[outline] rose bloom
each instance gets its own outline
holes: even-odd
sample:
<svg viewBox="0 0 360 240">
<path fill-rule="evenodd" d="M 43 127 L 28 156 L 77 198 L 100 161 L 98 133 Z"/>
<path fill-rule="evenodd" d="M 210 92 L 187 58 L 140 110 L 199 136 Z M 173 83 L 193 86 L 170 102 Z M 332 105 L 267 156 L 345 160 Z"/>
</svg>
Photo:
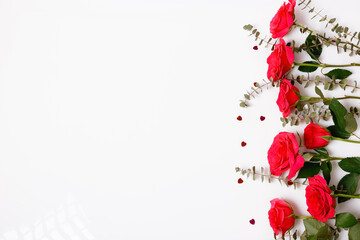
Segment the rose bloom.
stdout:
<svg viewBox="0 0 360 240">
<path fill-rule="evenodd" d="M 270 33 L 272 34 L 272 38 L 280 38 L 286 35 L 290 29 L 293 24 L 294 13 L 294 9 L 296 4 L 296 0 L 289 0 L 289 3 L 285 4 L 284 2 L 283 4 L 273 18 L 270 23 Z"/>
<path fill-rule="evenodd" d="M 307 211 L 316 219 L 325 223 L 328 219 L 333 217 L 335 213 L 335 209 L 336 202 L 335 198 L 330 195 L 332 193 L 331 189 L 327 185 L 325 179 L 318 175 L 313 176 L 315 177 L 308 177 L 309 183 L 305 190 L 306 203 L 308 207 Z"/>
<path fill-rule="evenodd" d="M 299 146 L 295 137 L 294 133 L 284 132 L 280 132 L 274 139 L 273 143 L 268 151 L 268 161 L 270 166 L 270 170 L 273 175 L 280 176 L 284 172 L 290 169 L 288 177 L 289 179 L 293 178 L 298 171 L 304 164 L 304 158 L 298 154 Z"/>
<path fill-rule="evenodd" d="M 331 136 L 330 132 L 326 129 L 316 124 L 312 123 L 309 123 L 304 130 L 304 143 L 307 149 L 314 149 L 326 146 L 329 142 L 329 141 L 322 138 L 322 136 Z"/>
<path fill-rule="evenodd" d="M 294 55 L 291 47 L 287 46 L 286 45 L 284 40 L 282 39 L 281 38 L 279 43 L 275 45 L 275 49 L 274 50 L 267 59 L 268 67 L 267 75 L 268 79 L 272 78 L 274 82 L 282 78 L 282 76 L 290 70 L 294 61 Z"/>
<path fill-rule="evenodd" d="M 281 232 L 283 236 L 289 229 L 291 229 L 294 224 L 295 220 L 295 218 L 293 215 L 293 211 L 291 207 L 283 200 L 281 200 L 277 198 L 274 199 L 270 201 L 271 205 L 271 208 L 268 213 L 268 216 L 270 224 L 275 234 L 277 235 Z"/>
<path fill-rule="evenodd" d="M 283 79 L 281 82 L 280 87 L 278 98 L 276 102 L 279 108 L 280 112 L 282 112 L 284 118 L 288 116 L 289 116 L 291 110 L 294 109 L 297 103 L 300 99 L 299 94 L 299 89 L 294 86 L 287 79 Z"/>
</svg>

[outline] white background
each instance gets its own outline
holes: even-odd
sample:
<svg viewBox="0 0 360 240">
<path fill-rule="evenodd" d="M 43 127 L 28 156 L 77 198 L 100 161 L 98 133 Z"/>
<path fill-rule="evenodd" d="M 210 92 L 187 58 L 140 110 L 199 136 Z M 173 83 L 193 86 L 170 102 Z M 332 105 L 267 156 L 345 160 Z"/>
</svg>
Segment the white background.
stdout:
<svg viewBox="0 0 360 240">
<path fill-rule="evenodd" d="M 239 107 L 239 101 L 254 82 L 266 78 L 266 59 L 271 49 L 260 46 L 258 51 L 253 51 L 254 41 L 242 28 L 245 24 L 251 23 L 268 36 L 269 21 L 283 2 L 278 0 L 241 1 L 221 0 L 137 0 L 133 1 L 117 0 L 0 0 L 0 239 L 49 240 L 135 240 L 150 239 L 163 240 L 272 239 L 272 231 L 268 224 L 267 213 L 272 198 L 281 197 L 293 204 L 297 215 L 307 215 L 303 188 L 296 191 L 281 186 L 276 182 L 270 184 L 247 180 L 241 185 L 237 184 L 238 174 L 234 172 L 235 167 L 267 166 L 266 153 L 275 135 L 284 130 L 295 132 L 294 128 L 282 128 L 276 103 L 277 88 L 267 91 L 251 102 L 252 106 L 245 110 Z M 354 0 L 333 1 L 317 0 L 313 4 L 330 16 L 337 17 L 354 30 L 358 21 L 358 3 Z M 296 12 L 300 23 L 316 23 L 305 19 L 310 17 L 297 7 Z M 330 63 L 342 63 L 347 62 L 329 49 Z M 338 149 L 355 152 L 357 147 L 339 144 Z M 239 145 L 242 140 L 249 144 L 243 148 Z M 239 113 L 243 118 L 242 122 L 235 120 Z M 253 217 L 256 222 L 255 226 L 248 223 Z M 259 119 L 261 114 L 267 118 L 262 123 Z M 290 34 L 286 39 L 290 41 L 295 34 Z M 358 56 L 349 61 L 360 61 Z M 331 151 L 334 155 L 345 152 Z"/>
</svg>

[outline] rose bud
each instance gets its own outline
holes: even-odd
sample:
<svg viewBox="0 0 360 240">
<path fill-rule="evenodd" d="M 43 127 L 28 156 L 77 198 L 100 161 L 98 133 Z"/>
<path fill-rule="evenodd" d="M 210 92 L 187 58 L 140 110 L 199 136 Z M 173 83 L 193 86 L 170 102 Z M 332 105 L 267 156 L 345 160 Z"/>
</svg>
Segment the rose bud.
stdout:
<svg viewBox="0 0 360 240">
<path fill-rule="evenodd" d="M 267 156 L 270 167 L 271 174 L 276 176 L 280 176 L 284 172 L 290 169 L 288 177 L 289 179 L 293 178 L 300 168 L 302 168 L 304 164 L 304 158 L 298 154 L 299 148 L 295 135 L 293 133 L 285 132 L 280 132 L 274 139 L 273 143 L 268 151 L 268 156 Z"/>
<path fill-rule="evenodd" d="M 308 207 L 307 211 L 311 214 L 311 216 L 320 221 L 325 222 L 329 219 L 333 217 L 335 213 L 335 209 L 336 201 L 334 197 L 330 195 L 332 193 L 331 189 L 327 185 L 325 179 L 318 175 L 313 176 L 315 177 L 308 177 L 309 183 L 305 190 L 306 203 Z"/>
<path fill-rule="evenodd" d="M 274 50 L 267 59 L 268 67 L 267 75 L 268 79 L 272 78 L 274 82 L 282 78 L 284 74 L 288 72 L 291 68 L 294 61 L 294 55 L 291 47 L 287 46 L 286 45 L 284 40 L 282 39 L 281 38 L 279 43 L 275 45 L 275 49 Z"/>
<path fill-rule="evenodd" d="M 294 14 L 294 9 L 296 4 L 296 0 L 289 0 L 289 3 L 285 4 L 284 2 L 283 4 L 273 18 L 270 23 L 270 33 L 272 34 L 272 38 L 279 38 L 285 36 L 288 32 L 293 24 Z"/>
<path fill-rule="evenodd" d="M 289 116 L 291 110 L 294 109 L 298 101 L 300 100 L 300 96 L 298 88 L 297 88 L 290 83 L 287 79 L 283 79 L 281 82 L 277 101 L 276 102 L 279 108 L 280 112 L 282 112 L 284 118 Z"/>
<path fill-rule="evenodd" d="M 321 137 L 327 136 L 331 136 L 330 132 L 326 129 L 322 127 L 319 125 L 313 123 L 309 123 L 304 130 L 304 143 L 307 149 L 314 149 L 326 146 L 329 142 L 329 141 Z"/>
<path fill-rule="evenodd" d="M 293 209 L 284 201 L 277 198 L 274 199 L 270 201 L 271 205 L 271 208 L 268 213 L 270 224 L 275 234 L 277 235 L 281 232 L 283 236 L 289 229 L 291 229 L 294 224 L 295 220 Z"/>
</svg>

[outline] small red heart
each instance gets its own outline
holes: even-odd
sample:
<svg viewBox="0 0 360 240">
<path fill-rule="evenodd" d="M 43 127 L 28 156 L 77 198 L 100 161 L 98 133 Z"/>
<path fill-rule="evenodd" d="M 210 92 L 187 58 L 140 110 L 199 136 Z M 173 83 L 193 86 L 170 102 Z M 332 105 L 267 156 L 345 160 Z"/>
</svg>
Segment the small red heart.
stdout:
<svg viewBox="0 0 360 240">
<path fill-rule="evenodd" d="M 246 142 L 242 141 L 241 144 L 242 147 L 244 147 L 248 144 Z"/>
<path fill-rule="evenodd" d="M 256 82 L 255 82 L 253 84 L 256 88 L 258 83 Z"/>
<path fill-rule="evenodd" d="M 253 48 L 254 50 L 258 50 L 258 46 L 254 46 Z"/>
<path fill-rule="evenodd" d="M 261 121 L 264 121 L 265 119 L 264 115 L 263 117 L 262 115 L 260 118 Z"/>
<path fill-rule="evenodd" d="M 242 178 L 239 178 L 238 181 L 239 184 L 242 184 L 244 182 Z"/>
<path fill-rule="evenodd" d="M 237 118 L 238 121 L 242 121 L 242 117 L 239 115 Z"/>
<path fill-rule="evenodd" d="M 293 182 L 290 180 L 289 179 L 287 183 L 289 186 L 293 185 Z"/>
<path fill-rule="evenodd" d="M 250 222 L 250 224 L 254 225 L 255 223 L 255 221 L 256 220 L 252 219 L 248 222 Z"/>
</svg>

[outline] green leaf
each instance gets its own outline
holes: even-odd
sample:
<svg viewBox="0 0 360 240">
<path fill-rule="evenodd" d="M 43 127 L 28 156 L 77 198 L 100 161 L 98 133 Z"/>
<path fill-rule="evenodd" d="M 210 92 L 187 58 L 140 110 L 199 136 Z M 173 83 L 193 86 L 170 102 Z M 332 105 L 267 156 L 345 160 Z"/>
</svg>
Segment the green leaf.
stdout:
<svg viewBox="0 0 360 240">
<path fill-rule="evenodd" d="M 347 113 L 344 117 L 345 121 L 345 131 L 351 133 L 357 130 L 357 124 L 356 120 L 352 114 L 351 113 Z"/>
<path fill-rule="evenodd" d="M 331 240 L 332 238 L 332 230 L 328 224 L 321 222 L 315 219 L 304 219 L 303 222 L 306 230 L 305 231 L 302 236 L 307 237 L 302 239 L 308 239 L 317 240 Z"/>
<path fill-rule="evenodd" d="M 324 96 L 321 90 L 316 86 L 315 85 L 315 90 L 316 94 L 322 98 L 323 100 L 324 98 Z"/>
<path fill-rule="evenodd" d="M 305 161 L 306 162 L 311 161 L 309 160 L 313 159 L 311 158 L 317 154 L 311 152 L 307 152 L 302 155 Z"/>
<path fill-rule="evenodd" d="M 317 60 L 318 60 L 322 52 L 322 47 L 321 43 L 316 35 L 309 34 L 309 35 L 306 40 L 305 43 L 306 48 L 306 52 L 309 54 L 312 59 Z"/>
<path fill-rule="evenodd" d="M 326 179 L 326 181 L 328 185 L 331 179 L 331 177 L 332 165 L 330 161 L 326 162 L 321 163 L 321 168 L 325 181 Z"/>
<path fill-rule="evenodd" d="M 348 228 L 354 226 L 356 223 L 357 225 L 357 219 L 351 213 L 345 212 L 336 215 L 336 219 L 335 226 L 337 227 L 344 228 Z"/>
<path fill-rule="evenodd" d="M 344 79 L 348 77 L 352 74 L 352 72 L 344 69 L 335 69 L 325 74 L 323 74 L 327 76 L 331 79 Z"/>
<path fill-rule="evenodd" d="M 357 224 L 351 227 L 348 232 L 348 239 L 351 240 L 360 240 L 360 223 L 357 223 Z"/>
<path fill-rule="evenodd" d="M 337 99 L 333 98 L 330 103 L 329 108 L 333 117 L 333 121 L 335 125 L 341 129 L 345 129 L 346 123 L 345 125 L 345 120 L 344 118 L 347 113 L 347 111 L 346 109 Z"/>
<path fill-rule="evenodd" d="M 300 170 L 298 174 L 297 178 L 305 178 L 312 177 L 318 174 L 320 170 L 320 163 L 318 162 L 311 161 L 309 162 L 305 162 L 303 167 Z"/>
<path fill-rule="evenodd" d="M 310 66 L 299 66 L 298 69 L 299 71 L 304 72 L 308 72 L 308 73 L 316 71 L 318 67 Z M 317 62 L 313 61 L 305 61 L 304 63 L 319 65 Z"/>
<path fill-rule="evenodd" d="M 315 151 L 321 155 L 328 156 L 329 156 L 329 155 L 328 151 L 324 148 L 316 148 L 318 149 L 314 149 Z"/>
<path fill-rule="evenodd" d="M 349 158 L 345 158 L 338 163 L 338 164 L 340 167 L 342 169 L 347 172 L 360 174 L 360 157 L 347 157 Z"/>
<path fill-rule="evenodd" d="M 344 190 L 340 193 L 351 195 L 353 195 L 354 194 L 357 188 L 359 179 L 359 174 L 355 173 L 351 173 L 346 175 L 339 181 L 337 188 L 339 190 Z M 338 197 L 338 202 L 341 203 L 350 200 L 350 198 L 340 197 Z"/>
<path fill-rule="evenodd" d="M 306 230 L 309 235 L 316 235 L 322 227 L 328 225 L 320 221 L 315 219 L 310 218 L 308 219 L 304 219 L 303 222 Z"/>
<path fill-rule="evenodd" d="M 334 126 L 329 126 L 327 129 L 329 130 L 332 136 L 341 138 L 346 139 L 348 139 L 351 135 L 351 134 L 347 132 L 343 129 L 337 128 L 339 127 L 332 125 Z"/>
</svg>

